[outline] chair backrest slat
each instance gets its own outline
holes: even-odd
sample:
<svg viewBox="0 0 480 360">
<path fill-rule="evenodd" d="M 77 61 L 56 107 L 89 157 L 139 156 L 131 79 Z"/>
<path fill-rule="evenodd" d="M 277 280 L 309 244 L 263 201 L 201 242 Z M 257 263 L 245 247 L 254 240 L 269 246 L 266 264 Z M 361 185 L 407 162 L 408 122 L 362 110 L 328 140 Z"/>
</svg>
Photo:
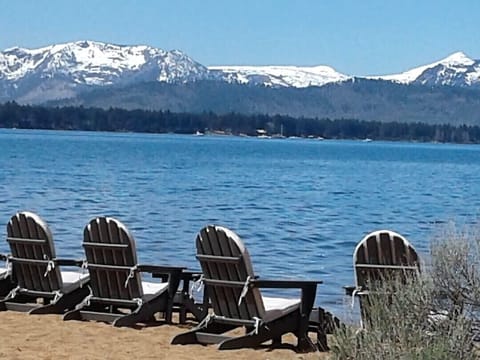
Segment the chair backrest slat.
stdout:
<svg viewBox="0 0 480 360">
<path fill-rule="evenodd" d="M 249 314 L 242 314 L 241 309 L 238 305 L 238 300 L 242 288 L 225 286 L 226 287 L 222 287 L 225 294 L 227 296 L 226 303 L 228 310 L 227 316 L 235 318 L 243 318 Z M 210 237 L 210 241 L 213 252 L 213 254 L 221 257 L 224 256 L 231 259 L 231 253 L 228 244 L 228 240 L 226 240 L 224 232 L 217 229 L 217 231 L 213 232 Z M 220 279 L 231 281 L 237 280 L 235 272 L 236 265 L 237 263 L 232 263 L 221 260 L 217 262 L 217 266 L 220 272 L 219 273 Z M 227 301 L 231 299 L 234 301 Z"/>
<path fill-rule="evenodd" d="M 420 272 L 420 263 L 418 255 L 413 246 L 403 237 L 397 233 L 387 230 L 379 230 L 371 233 L 364 237 L 357 246 L 354 253 L 354 262 L 356 282 L 357 287 L 369 288 L 375 283 L 379 282 L 387 278 L 395 277 L 400 280 L 404 280 L 408 272 Z"/>
<path fill-rule="evenodd" d="M 196 239 L 197 254 L 212 303 L 213 309 L 216 315 L 232 318 L 249 320 L 254 317 L 263 318 L 265 311 L 260 290 L 256 288 L 250 288 L 238 305 L 243 288 L 241 284 L 245 284 L 248 278 L 253 279 L 254 275 L 249 254 L 240 238 L 230 230 L 219 226 L 207 226 L 201 230 Z"/>
<path fill-rule="evenodd" d="M 253 280 L 254 274 L 250 258 L 250 257 L 243 243 L 237 235 L 228 229 L 222 228 L 216 231 L 223 254 L 232 257 L 241 257 L 242 261 L 232 264 L 227 262 L 228 270 L 229 280 L 240 282 L 245 281 L 250 276 Z M 257 314 L 264 314 L 263 303 L 259 289 L 255 288 L 248 291 L 247 295 L 238 307 L 238 301 L 233 302 L 237 306 L 236 311 L 241 319 L 251 319 L 254 317 L 261 317 Z M 234 299 L 238 299 L 241 295 L 242 289 L 237 287 L 234 292 Z"/>
<path fill-rule="evenodd" d="M 50 265 L 50 271 L 47 271 L 49 261 L 55 259 L 55 252 L 52 234 L 46 223 L 36 214 L 29 212 L 19 212 L 12 217 L 7 225 L 7 240 L 9 244 L 12 256 L 12 277 L 19 287 L 29 290 L 44 292 L 52 292 L 62 289 L 62 282 L 60 271 L 57 267 Z"/>
<path fill-rule="evenodd" d="M 83 245 L 85 250 L 88 266 L 93 296 L 97 298 L 128 300 L 136 298 L 141 298 L 143 294 L 140 274 L 133 269 L 137 264 L 135 244 L 133 237 L 125 226 L 119 221 L 113 218 L 107 217 L 97 217 L 89 222 L 84 231 L 84 241 Z"/>
</svg>

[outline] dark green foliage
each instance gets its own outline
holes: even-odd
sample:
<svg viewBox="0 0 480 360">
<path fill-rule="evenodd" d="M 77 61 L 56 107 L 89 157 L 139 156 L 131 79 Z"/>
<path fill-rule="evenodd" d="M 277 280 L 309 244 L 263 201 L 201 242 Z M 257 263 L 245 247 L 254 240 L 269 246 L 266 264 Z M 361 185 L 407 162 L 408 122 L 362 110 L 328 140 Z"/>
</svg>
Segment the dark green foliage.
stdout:
<svg viewBox="0 0 480 360">
<path fill-rule="evenodd" d="M 359 139 L 425 141 L 468 143 L 480 143 L 480 127 L 474 126 L 433 125 L 422 123 L 410 123 L 367 121 L 346 118 L 333 120 L 326 118 L 298 118 L 282 115 L 245 115 L 232 112 L 220 115 L 209 112 L 187 113 L 176 113 L 168 111 L 136 110 L 127 110 L 116 108 L 109 109 L 78 107 L 48 107 L 20 105 L 14 102 L 8 102 L 0 106 L 0 127 L 7 128 L 102 131 L 116 131 L 133 132 L 190 134 L 199 131 L 222 131 L 228 134 L 237 134 L 256 135 L 256 129 L 264 129 L 271 135 L 283 133 L 284 136 L 312 136 L 333 139 Z"/>
<path fill-rule="evenodd" d="M 224 115 L 232 112 L 251 115 L 263 114 L 274 115 L 278 114 L 298 118 L 306 118 L 355 119 L 371 121 L 410 123 L 420 122 L 431 124 L 480 125 L 480 90 L 472 88 L 459 88 L 448 86 L 431 87 L 420 85 L 404 85 L 385 81 L 362 79 L 356 79 L 342 83 L 328 84 L 322 87 L 294 88 L 274 88 L 227 83 L 216 81 L 201 81 L 185 84 L 169 84 L 157 82 L 141 83 L 124 87 L 105 87 L 80 93 L 76 97 L 48 103 L 53 106 L 82 105 L 86 107 L 137 109 L 195 113 L 209 111 Z"/>
<path fill-rule="evenodd" d="M 408 279 L 406 283 L 385 282 L 369 295 L 369 304 L 366 309 L 369 318 L 368 325 L 362 330 L 348 326 L 337 329 L 332 350 L 333 359 L 338 360 L 447 360 L 453 359 L 464 360 L 471 360 L 478 359 L 474 345 L 473 338 L 472 320 L 465 313 L 453 314 L 445 313 L 439 305 L 436 297 L 435 278 L 429 273 L 422 276 Z"/>
</svg>

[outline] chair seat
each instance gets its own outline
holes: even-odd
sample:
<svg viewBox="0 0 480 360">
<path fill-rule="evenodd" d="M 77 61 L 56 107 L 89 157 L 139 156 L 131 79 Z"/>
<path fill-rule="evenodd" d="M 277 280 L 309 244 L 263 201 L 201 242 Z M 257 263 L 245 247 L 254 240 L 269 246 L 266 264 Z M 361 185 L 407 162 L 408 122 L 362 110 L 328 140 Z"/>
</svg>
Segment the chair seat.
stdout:
<svg viewBox="0 0 480 360">
<path fill-rule="evenodd" d="M 81 286 L 85 284 L 89 281 L 89 275 L 90 274 L 79 271 L 61 271 L 61 276 L 63 284 L 63 292 L 67 293 L 72 290 L 76 289 L 79 285 Z"/>
<path fill-rule="evenodd" d="M 263 301 L 265 310 L 265 316 L 264 321 L 270 321 L 273 319 L 278 318 L 295 310 L 299 308 L 301 303 L 300 299 L 279 298 L 273 297 L 268 297 L 262 296 Z"/>
<path fill-rule="evenodd" d="M 142 286 L 143 294 L 146 295 L 151 295 L 160 293 L 166 290 L 167 289 L 169 284 L 167 282 L 157 283 L 148 282 L 142 281 Z"/>
</svg>

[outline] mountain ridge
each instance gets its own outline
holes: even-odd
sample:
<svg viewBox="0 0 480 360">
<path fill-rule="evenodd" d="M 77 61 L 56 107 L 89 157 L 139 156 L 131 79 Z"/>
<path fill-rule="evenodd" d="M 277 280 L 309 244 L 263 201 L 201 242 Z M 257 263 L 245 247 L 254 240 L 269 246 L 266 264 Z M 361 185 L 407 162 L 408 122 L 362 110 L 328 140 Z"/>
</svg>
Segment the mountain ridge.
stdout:
<svg viewBox="0 0 480 360">
<path fill-rule="evenodd" d="M 364 120 L 467 124 L 480 124 L 480 61 L 472 59 L 459 51 L 441 60 L 397 74 L 377 77 L 359 77 L 340 73 L 330 66 L 204 66 L 179 50 L 168 51 L 144 45 L 119 45 L 90 41 L 69 42 L 31 50 L 17 47 L 0 52 L 0 102 L 15 101 L 21 104 L 44 104 L 48 106 L 80 105 L 87 107 L 166 110 L 178 112 L 208 112 L 283 115 L 298 117 L 354 118 Z"/>
<path fill-rule="evenodd" d="M 205 76 L 209 70 L 178 50 L 167 51 L 143 45 L 135 46 L 116 45 L 90 41 L 78 41 L 76 42 L 53 45 L 37 49 L 12 48 L 0 53 L 0 99 L 14 99 L 23 102 L 41 102 L 53 99 L 70 97 L 96 86 L 119 86 L 137 82 L 150 81 L 154 80 L 168 82 L 194 81 Z"/>
<path fill-rule="evenodd" d="M 337 83 L 358 78 L 391 81 L 404 84 L 418 84 L 430 86 L 444 85 L 470 87 L 480 87 L 480 61 L 471 59 L 462 52 L 456 52 L 441 60 L 417 67 L 398 74 L 378 76 L 358 76 L 339 73 L 332 67 L 327 65 L 305 66 L 204 66 L 179 50 L 165 50 L 145 45 L 119 45 L 87 40 L 59 44 L 55 44 L 35 49 L 13 47 L 0 52 L 0 99 L 14 99 L 37 102 L 60 98 L 63 91 L 67 98 L 90 87 L 126 85 L 137 82 L 159 81 L 169 83 L 188 83 L 200 80 L 211 80 L 242 84 L 275 87 L 296 87 L 323 86 L 330 83 Z M 43 97 L 37 95 L 40 89 Z M 47 96 L 50 91 L 52 96 Z"/>
</svg>

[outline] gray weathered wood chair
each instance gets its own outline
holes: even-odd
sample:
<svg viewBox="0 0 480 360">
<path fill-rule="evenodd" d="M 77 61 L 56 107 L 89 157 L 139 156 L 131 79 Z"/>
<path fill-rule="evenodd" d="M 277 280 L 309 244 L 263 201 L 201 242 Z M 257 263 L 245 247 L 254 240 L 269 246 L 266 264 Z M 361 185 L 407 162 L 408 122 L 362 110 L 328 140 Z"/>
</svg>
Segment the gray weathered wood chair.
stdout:
<svg viewBox="0 0 480 360">
<path fill-rule="evenodd" d="M 88 271 L 90 275 L 91 294 L 75 309 L 64 315 L 64 320 L 92 320 L 108 322 L 116 326 L 129 326 L 141 322 L 153 320 L 154 314 L 158 312 L 165 313 L 165 322 L 171 322 L 172 309 L 174 297 L 178 287 L 183 268 L 179 267 L 146 265 L 138 265 L 134 239 L 124 224 L 114 218 L 106 217 L 97 217 L 89 222 L 85 228 L 83 245 L 86 255 Z M 168 274 L 168 281 L 159 283 L 143 281 L 141 275 L 142 271 L 157 274 Z"/>
<path fill-rule="evenodd" d="M 359 301 L 361 314 L 364 323 L 368 316 L 365 311 L 365 306 L 368 299 L 368 295 L 384 281 L 392 281 L 405 282 L 407 277 L 416 274 L 420 272 L 420 259 L 415 249 L 404 237 L 397 233 L 389 230 L 379 230 L 366 235 L 357 245 L 354 251 L 353 260 L 355 279 L 355 286 L 351 286 L 345 287 L 347 294 L 359 297 Z"/>
<path fill-rule="evenodd" d="M 14 287 L 0 303 L 0 310 L 27 311 L 32 314 L 57 313 L 62 313 L 69 309 L 71 309 L 88 295 L 88 289 L 86 285 L 90 281 L 87 273 L 80 271 L 64 271 L 59 268 L 63 266 L 81 266 L 82 261 L 62 259 L 56 257 L 52 235 L 46 223 L 36 214 L 29 212 L 21 212 L 14 215 L 10 220 L 7 226 L 7 240 L 10 246 L 11 254 L 8 258 L 12 268 L 12 281 Z"/>
<path fill-rule="evenodd" d="M 321 281 L 290 281 L 262 280 L 255 276 L 253 270 L 249 254 L 240 238 L 233 232 L 223 227 L 217 226 L 207 226 L 201 230 L 196 239 L 197 256 L 203 272 L 203 280 L 211 300 L 212 312 L 196 327 L 188 332 L 178 335 L 172 340 L 172 344 L 209 343 L 219 343 L 219 349 L 235 349 L 245 347 L 255 347 L 269 340 L 275 345 L 280 344 L 282 335 L 290 332 L 296 335 L 298 340 L 297 347 L 298 351 L 314 351 L 315 347 L 308 336 L 309 316 L 314 302 L 317 284 Z M 290 288 L 301 289 L 302 295 L 300 299 L 293 299 L 266 297 L 262 295 L 260 288 Z M 243 326 L 247 330 L 244 335 L 233 337 L 225 335 L 227 331 Z"/>
</svg>

